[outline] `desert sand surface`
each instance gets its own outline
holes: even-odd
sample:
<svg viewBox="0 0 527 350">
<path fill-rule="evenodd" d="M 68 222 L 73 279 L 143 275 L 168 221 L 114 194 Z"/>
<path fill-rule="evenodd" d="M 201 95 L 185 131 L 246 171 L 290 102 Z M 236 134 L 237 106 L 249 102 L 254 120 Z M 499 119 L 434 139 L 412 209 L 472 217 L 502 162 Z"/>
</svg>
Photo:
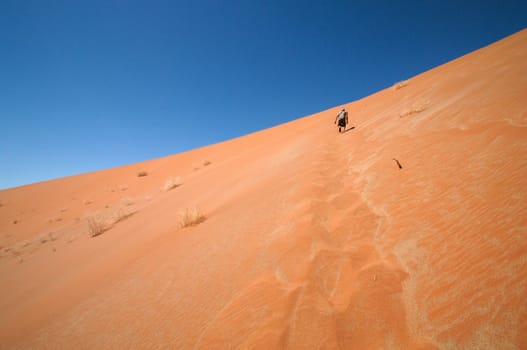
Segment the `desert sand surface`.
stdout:
<svg viewBox="0 0 527 350">
<path fill-rule="evenodd" d="M 243 137 L 164 158 L 0 191 L 0 349 L 523 349 L 527 349 L 527 29 L 505 39 L 359 100 Z M 192 227 L 180 227 L 180 212 L 197 206 L 207 219 Z M 342 106 L 349 110 L 351 127 L 340 135 L 332 121 Z M 89 222 L 103 225 L 105 231 L 92 238 Z"/>
</svg>

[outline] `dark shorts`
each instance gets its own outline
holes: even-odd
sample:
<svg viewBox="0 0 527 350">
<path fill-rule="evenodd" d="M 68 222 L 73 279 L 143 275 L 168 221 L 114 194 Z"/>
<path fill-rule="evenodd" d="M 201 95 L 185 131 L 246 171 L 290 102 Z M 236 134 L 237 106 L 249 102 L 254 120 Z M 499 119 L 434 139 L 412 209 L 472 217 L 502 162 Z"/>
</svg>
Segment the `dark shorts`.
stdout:
<svg viewBox="0 0 527 350">
<path fill-rule="evenodd" d="M 338 126 L 341 127 L 345 127 L 346 125 L 346 121 L 343 117 L 343 119 L 338 120 Z"/>
</svg>

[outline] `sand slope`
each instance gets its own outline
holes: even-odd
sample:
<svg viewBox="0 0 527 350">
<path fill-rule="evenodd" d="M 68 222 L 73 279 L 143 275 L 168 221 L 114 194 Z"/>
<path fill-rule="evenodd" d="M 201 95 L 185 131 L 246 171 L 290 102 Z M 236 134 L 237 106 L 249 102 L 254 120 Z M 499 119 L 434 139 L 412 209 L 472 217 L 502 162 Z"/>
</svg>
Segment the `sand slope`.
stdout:
<svg viewBox="0 0 527 350">
<path fill-rule="evenodd" d="M 148 162 L 0 191 L 0 348 L 69 349 L 163 348 L 224 349 L 527 349 L 527 29 L 501 41 L 363 99 L 346 105 L 354 129 L 339 135 L 332 122 L 340 106 L 283 125 L 223 143 Z M 208 218 L 196 227 L 180 228 L 178 212 L 198 205 Z M 110 229 L 95 237 L 89 236 L 88 218 L 104 222 Z M 163 188 L 167 180 L 180 175 L 182 184 L 168 191 Z"/>
</svg>

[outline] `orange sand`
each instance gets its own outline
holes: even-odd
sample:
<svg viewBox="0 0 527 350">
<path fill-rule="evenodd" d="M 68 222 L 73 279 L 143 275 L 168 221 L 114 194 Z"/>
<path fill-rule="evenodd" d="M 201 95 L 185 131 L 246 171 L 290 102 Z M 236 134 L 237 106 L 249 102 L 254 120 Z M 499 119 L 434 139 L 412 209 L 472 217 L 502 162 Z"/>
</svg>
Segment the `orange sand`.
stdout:
<svg viewBox="0 0 527 350">
<path fill-rule="evenodd" d="M 332 123 L 340 106 L 283 125 L 223 143 L 142 163 L 0 191 L 0 348 L 67 349 L 123 349 L 127 348 L 214 349 L 527 349 L 527 29 L 515 35 L 366 98 L 345 105 L 355 128 L 340 135 Z M 198 226 L 180 228 L 178 212 L 197 204 L 208 218 Z M 110 229 L 93 239 L 88 233 L 88 217 L 114 223 Z M 167 179 L 181 175 L 182 185 L 168 191 L 162 189 Z M 137 177 L 137 171 L 148 171 L 148 176 Z"/>
</svg>

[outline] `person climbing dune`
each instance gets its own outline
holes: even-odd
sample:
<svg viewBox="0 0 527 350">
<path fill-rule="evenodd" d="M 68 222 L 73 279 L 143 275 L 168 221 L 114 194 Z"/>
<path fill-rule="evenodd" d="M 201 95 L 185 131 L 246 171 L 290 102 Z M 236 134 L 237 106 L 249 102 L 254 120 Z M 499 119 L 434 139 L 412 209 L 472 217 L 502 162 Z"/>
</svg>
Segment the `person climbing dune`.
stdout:
<svg viewBox="0 0 527 350">
<path fill-rule="evenodd" d="M 337 124 L 339 129 L 339 133 L 344 132 L 348 123 L 348 112 L 344 109 L 346 108 L 342 108 L 342 109 L 336 116 L 334 124 Z"/>
</svg>

